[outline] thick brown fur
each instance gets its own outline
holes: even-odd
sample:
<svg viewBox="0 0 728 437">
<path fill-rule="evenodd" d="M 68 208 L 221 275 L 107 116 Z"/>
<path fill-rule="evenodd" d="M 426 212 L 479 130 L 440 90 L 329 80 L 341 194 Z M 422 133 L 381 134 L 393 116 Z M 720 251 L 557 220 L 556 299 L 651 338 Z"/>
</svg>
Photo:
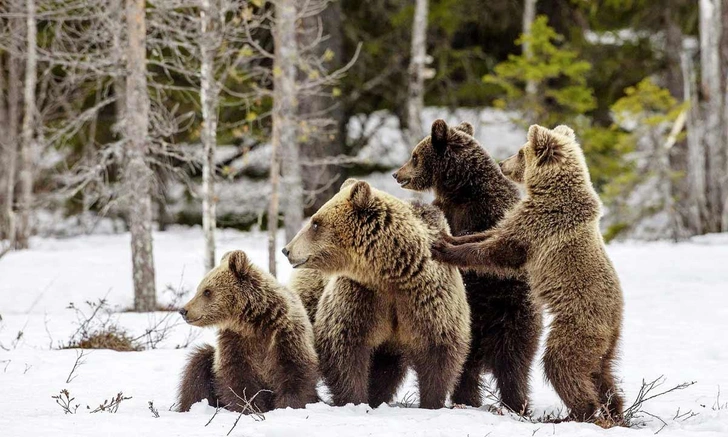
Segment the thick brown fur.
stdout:
<svg viewBox="0 0 728 437">
<path fill-rule="evenodd" d="M 421 408 L 441 408 L 459 376 L 468 351 L 470 339 L 469 313 L 463 284 L 458 269 L 433 261 L 428 248 L 440 232 L 448 230 L 440 212 L 439 227 L 428 226 L 422 218 L 421 205 L 412 205 L 372 188 L 365 182 L 347 180 L 337 194 L 319 210 L 284 250 L 294 266 L 317 269 L 332 278 L 326 286 L 318 306 L 314 329 L 321 372 L 331 392 L 334 404 L 365 403 L 375 406 L 391 400 L 404 377 L 407 366 L 412 366 L 418 377 Z M 439 214 L 428 207 L 425 214 Z"/>
<path fill-rule="evenodd" d="M 192 404 L 206 398 L 211 405 L 219 405 L 235 411 L 242 411 L 244 405 L 239 396 L 251 401 L 262 412 L 275 408 L 300 408 L 317 401 L 316 388 L 318 363 L 314 347 L 313 330 L 299 297 L 279 284 L 271 275 L 251 264 L 243 251 L 233 251 L 224 255 L 220 265 L 209 272 L 201 282 L 195 295 L 180 312 L 189 324 L 202 327 L 211 326 L 219 328 L 217 348 L 207 345 L 192 354 L 186 367 L 179 390 L 179 411 L 188 411 Z"/>
<path fill-rule="evenodd" d="M 330 278 L 320 271 L 315 269 L 305 268 L 299 268 L 293 270 L 289 280 L 288 286 L 290 290 L 298 294 L 303 303 L 312 325 L 315 324 L 316 313 L 319 301 Z M 415 200 L 410 203 L 414 213 L 419 218 L 424 222 L 430 232 L 432 238 L 438 238 L 442 232 L 448 232 L 448 226 L 445 218 L 441 210 L 431 205 Z"/>
<path fill-rule="evenodd" d="M 492 274 L 469 271 L 462 271 L 471 310 L 472 345 L 462 376 L 453 395 L 453 402 L 479 407 L 482 403 L 481 372 L 488 371 L 493 374 L 504 405 L 513 411 L 526 412 L 528 402 L 530 368 L 536 353 L 542 326 L 541 312 L 531 297 L 526 278 L 504 278 Z M 393 175 L 403 187 L 417 191 L 433 190 L 435 195 L 434 204 L 444 212 L 454 237 L 489 230 L 520 200 L 517 186 L 505 177 L 496 163 L 473 137 L 473 127 L 465 122 L 451 129 L 441 119 L 432 124 L 432 132 L 414 148 L 410 159 Z"/>
<path fill-rule="evenodd" d="M 433 256 L 461 267 L 508 277 L 526 272 L 535 298 L 549 309 L 554 317 L 547 340 L 544 362 L 546 376 L 571 412 L 570 417 L 577 420 L 594 420 L 601 404 L 613 418 L 620 417 L 624 403 L 616 385 L 613 369 L 622 323 L 623 299 L 619 279 L 607 255 L 602 237 L 599 231 L 600 201 L 592 186 L 583 153 L 570 127 L 560 126 L 552 130 L 535 125 L 529 129 L 528 140 L 521 150 L 502 164 L 504 173 L 518 182 L 524 183 L 528 195 L 495 228 L 475 236 L 444 239 L 433 246 Z"/>
<path fill-rule="evenodd" d="M 301 268 L 294 269 L 290 277 L 288 285 L 289 289 L 294 292 L 300 297 L 312 325 L 315 325 L 316 313 L 319 301 L 325 287 L 330 279 L 320 271 L 315 269 Z"/>
</svg>

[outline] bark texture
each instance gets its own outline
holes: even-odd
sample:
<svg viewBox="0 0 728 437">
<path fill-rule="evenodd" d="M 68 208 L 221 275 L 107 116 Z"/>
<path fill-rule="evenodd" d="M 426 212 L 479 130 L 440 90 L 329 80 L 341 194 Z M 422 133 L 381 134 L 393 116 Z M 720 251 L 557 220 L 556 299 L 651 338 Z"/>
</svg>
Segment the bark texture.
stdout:
<svg viewBox="0 0 728 437">
<path fill-rule="evenodd" d="M 152 311 L 156 309 L 155 274 L 153 256 L 152 225 L 152 190 L 153 173 L 147 162 L 149 121 L 149 98 L 147 89 L 146 66 L 146 43 L 145 0 L 126 0 L 127 39 L 127 63 L 125 124 L 127 145 L 125 156 L 126 160 L 124 174 L 126 194 L 129 200 L 128 209 L 128 218 L 131 234 L 133 279 L 134 287 L 134 311 Z"/>
<path fill-rule="evenodd" d="M 416 0 L 413 27 L 410 62 L 409 67 L 409 84 L 407 104 L 407 117 L 409 144 L 416 144 L 425 136 L 423 129 L 421 117 L 422 111 L 424 107 L 424 88 L 425 70 L 427 63 L 426 43 L 428 12 L 429 7 L 428 0 Z"/>
<path fill-rule="evenodd" d="M 281 190 L 284 200 L 284 211 L 285 233 L 287 241 L 292 239 L 300 228 L 303 218 L 303 192 L 298 144 L 296 136 L 297 102 L 297 91 L 296 82 L 298 53 L 296 38 L 296 21 L 297 17 L 295 0 L 277 0 L 275 4 L 275 20 L 274 39 L 275 43 L 274 80 L 273 139 L 278 141 L 277 150 L 281 158 L 281 169 L 282 173 Z"/>
<path fill-rule="evenodd" d="M 19 190 L 18 209 L 18 217 L 16 241 L 16 249 L 28 249 L 31 231 L 31 217 L 33 185 L 33 169 L 35 161 L 36 149 L 35 141 L 36 95 L 35 91 L 37 80 L 37 29 L 35 0 L 26 0 L 26 61 L 24 87 L 24 111 L 20 152 Z"/>
<path fill-rule="evenodd" d="M 218 93 L 213 69 L 215 50 L 217 38 L 215 23 L 218 12 L 216 0 L 202 0 L 200 13 L 201 27 L 200 49 L 201 53 L 201 98 L 203 123 L 202 128 L 203 157 L 202 180 L 202 217 L 205 246 L 204 259 L 206 270 L 211 270 L 215 264 L 215 241 L 214 237 L 216 225 L 215 165 L 217 121 Z"/>
</svg>

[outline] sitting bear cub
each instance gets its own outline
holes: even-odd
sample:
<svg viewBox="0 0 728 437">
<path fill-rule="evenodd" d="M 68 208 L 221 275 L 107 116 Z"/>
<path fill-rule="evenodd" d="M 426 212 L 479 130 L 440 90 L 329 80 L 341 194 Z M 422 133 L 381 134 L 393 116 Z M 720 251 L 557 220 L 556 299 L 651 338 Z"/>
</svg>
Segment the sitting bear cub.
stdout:
<svg viewBox="0 0 728 437">
<path fill-rule="evenodd" d="M 316 402 L 317 360 L 313 344 L 313 331 L 299 297 L 277 283 L 272 276 L 251 264 L 244 252 L 237 250 L 224 255 L 219 266 L 210 271 L 201 282 L 195 295 L 180 312 L 187 323 L 198 327 L 213 326 L 219 328 L 217 349 L 209 345 L 198 348 L 190 357 L 179 388 L 179 411 L 189 411 L 191 405 L 205 398 L 211 406 L 222 406 L 233 411 L 242 411 L 246 400 L 263 412 L 276 408 L 302 408 L 308 403 Z"/>
</svg>

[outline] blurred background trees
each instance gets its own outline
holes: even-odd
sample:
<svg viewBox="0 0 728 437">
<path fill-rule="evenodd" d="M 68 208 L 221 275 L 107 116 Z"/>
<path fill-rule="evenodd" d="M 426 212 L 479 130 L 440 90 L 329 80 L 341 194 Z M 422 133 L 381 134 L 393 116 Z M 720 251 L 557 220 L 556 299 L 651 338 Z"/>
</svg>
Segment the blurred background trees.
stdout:
<svg viewBox="0 0 728 437">
<path fill-rule="evenodd" d="M 245 229 L 286 227 L 288 236 L 336 191 L 346 176 L 386 175 L 428 129 L 432 117 L 471 113 L 475 127 L 498 124 L 515 132 L 531 123 L 573 125 L 586 153 L 592 176 L 606 206 L 606 237 L 679 238 L 728 230 L 728 0 L 560 0 L 556 1 L 466 0 L 317 0 L 127 0 L 5 0 L 0 7 L 0 252 L 26 247 L 30 235 L 131 230 L 141 254 L 151 253 L 151 230 L 171 224 L 203 224 L 207 238 L 204 260 L 208 267 L 215 263 L 214 230 L 217 226 Z M 488 150 L 498 150 L 505 134 L 478 138 Z M 153 261 L 139 261 L 150 268 L 138 286 L 153 278 Z"/>
</svg>

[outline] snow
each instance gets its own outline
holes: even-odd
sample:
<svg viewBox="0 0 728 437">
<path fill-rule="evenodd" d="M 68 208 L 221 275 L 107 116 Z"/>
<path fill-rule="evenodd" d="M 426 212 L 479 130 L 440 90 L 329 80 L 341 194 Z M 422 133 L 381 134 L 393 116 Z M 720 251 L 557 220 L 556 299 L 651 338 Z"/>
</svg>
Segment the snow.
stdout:
<svg viewBox="0 0 728 437">
<path fill-rule="evenodd" d="M 34 238 L 29 251 L 10 253 L 0 260 L 0 412 L 0 435 L 12 437 L 58 434 L 79 436 L 126 435 L 141 431 L 142 435 L 177 436 L 226 435 L 238 415 L 223 410 L 206 426 L 215 409 L 199 403 L 188 413 L 169 412 L 188 350 L 175 347 L 212 341 L 215 332 L 184 326 L 175 313 L 135 314 L 121 311 L 133 303 L 128 233 L 77 237 L 66 239 Z M 666 427 L 657 419 L 645 415 L 646 425 L 641 429 L 614 428 L 606 431 L 594 425 L 574 423 L 550 424 L 524 422 L 514 415 L 490 412 L 488 407 L 429 411 L 401 406 L 403 402 L 374 409 L 361 405 L 335 408 L 319 402 L 301 410 L 279 410 L 266 413 L 264 422 L 244 416 L 230 435 L 247 436 L 321 435 L 326 436 L 528 436 L 535 435 L 586 436 L 647 436 L 659 431 L 661 436 L 728 436 L 728 406 L 717 409 L 719 388 L 728 391 L 728 294 L 728 234 L 702 236 L 685 243 L 649 242 L 626 242 L 607 246 L 622 280 L 626 302 L 621 361 L 618 373 L 629 405 L 643 382 L 664 375 L 666 389 L 682 382 L 697 381 L 692 386 L 649 401 L 644 409 L 666 420 Z M 77 351 L 52 349 L 67 341 L 77 327 L 74 311 L 66 308 L 71 301 L 78 307 L 105 296 L 115 310 L 111 319 L 134 335 L 141 335 L 149 327 L 159 323 L 170 326 L 171 335 L 152 350 L 140 352 L 89 351 L 70 384 L 65 382 L 77 357 Z M 155 235 L 156 282 L 163 303 L 173 298 L 163 289 L 168 285 L 186 290 L 188 299 L 203 274 L 201 229 L 176 227 Z M 258 265 L 266 266 L 265 235 L 225 230 L 217 233 L 219 258 L 226 250 L 244 249 Z M 562 406 L 550 386 L 545 383 L 540 363 L 534 366 L 531 397 L 536 416 L 557 410 Z M 121 403 L 117 414 L 87 412 L 86 404 L 93 408 L 119 391 L 132 398 Z M 81 406 L 76 415 L 65 415 L 51 397 L 66 388 Z M 401 401 L 417 391 L 411 374 L 396 397 Z M 289 277 L 291 269 L 281 255 L 278 266 L 282 281 Z M 699 415 L 685 420 L 673 419 L 679 407 L 681 414 L 691 410 Z M 152 400 L 161 417 L 154 419 L 147 406 Z M 728 394 L 720 402 L 727 403 Z"/>
</svg>

